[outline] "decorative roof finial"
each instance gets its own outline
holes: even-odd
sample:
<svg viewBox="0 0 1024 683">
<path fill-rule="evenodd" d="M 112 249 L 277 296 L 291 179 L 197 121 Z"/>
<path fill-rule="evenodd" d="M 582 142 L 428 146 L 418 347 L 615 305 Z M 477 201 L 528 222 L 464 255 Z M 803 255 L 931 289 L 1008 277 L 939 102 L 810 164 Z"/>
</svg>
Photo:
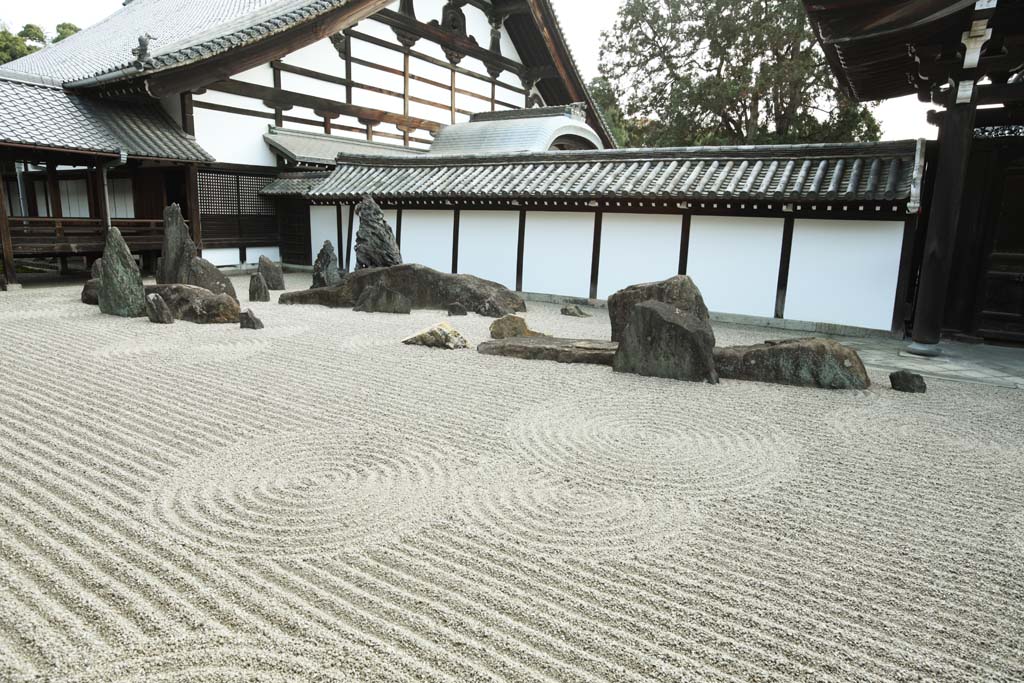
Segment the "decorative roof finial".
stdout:
<svg viewBox="0 0 1024 683">
<path fill-rule="evenodd" d="M 135 57 L 135 66 L 141 69 L 150 58 L 149 45 L 150 41 L 155 37 L 147 33 L 138 37 L 138 47 L 133 49 L 132 53 Z"/>
</svg>

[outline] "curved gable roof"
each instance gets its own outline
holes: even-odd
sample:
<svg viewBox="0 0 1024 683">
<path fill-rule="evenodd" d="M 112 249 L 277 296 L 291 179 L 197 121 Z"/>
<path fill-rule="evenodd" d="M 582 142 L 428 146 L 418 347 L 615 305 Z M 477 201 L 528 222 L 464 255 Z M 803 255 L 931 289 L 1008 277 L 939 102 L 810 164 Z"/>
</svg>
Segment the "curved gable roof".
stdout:
<svg viewBox="0 0 1024 683">
<path fill-rule="evenodd" d="M 469 122 L 444 127 L 436 136 L 430 150 L 430 156 L 481 155 L 548 152 L 559 137 L 572 136 L 588 141 L 595 149 L 602 149 L 604 145 L 598 134 L 582 120 L 571 114 L 571 107 L 554 107 L 542 109 L 533 109 L 477 115 Z"/>
</svg>

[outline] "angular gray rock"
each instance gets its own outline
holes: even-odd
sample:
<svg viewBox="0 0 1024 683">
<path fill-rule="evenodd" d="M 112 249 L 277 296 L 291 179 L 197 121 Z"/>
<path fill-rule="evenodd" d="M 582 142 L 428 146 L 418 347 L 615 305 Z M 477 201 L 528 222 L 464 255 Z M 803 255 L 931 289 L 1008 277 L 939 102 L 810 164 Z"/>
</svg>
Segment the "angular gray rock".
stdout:
<svg viewBox="0 0 1024 683">
<path fill-rule="evenodd" d="M 468 312 L 465 307 L 461 303 L 455 302 L 456 303 L 449 304 L 447 312 L 449 316 L 467 316 Z"/>
<path fill-rule="evenodd" d="M 240 323 L 240 308 L 237 301 L 226 294 L 215 294 L 205 289 L 191 285 L 173 284 L 146 285 L 146 294 L 158 294 L 165 302 L 175 319 L 200 324 L 213 324 Z"/>
<path fill-rule="evenodd" d="M 102 269 L 102 258 L 97 258 L 90 267 L 90 279 L 97 279 L 97 280 L 101 277 Z"/>
<path fill-rule="evenodd" d="M 542 336 L 518 337 L 483 342 L 476 348 L 480 354 L 502 356 L 530 360 L 544 360 L 565 363 L 593 364 L 611 366 L 619 344 L 615 342 L 588 340 L 565 339 Z"/>
<path fill-rule="evenodd" d="M 158 284 L 185 284 L 190 283 L 190 264 L 197 255 L 197 248 L 190 235 L 178 204 L 172 204 L 165 209 L 163 214 L 164 228 L 161 257 L 158 261 L 156 273 L 156 280 Z"/>
<path fill-rule="evenodd" d="M 611 322 L 611 339 L 618 342 L 629 318 L 632 307 L 639 303 L 650 300 L 669 303 L 684 311 L 695 311 L 699 316 L 708 317 L 707 308 L 700 292 L 695 283 L 687 276 L 681 275 L 659 282 L 633 285 L 617 292 L 609 297 L 608 302 L 609 315 Z"/>
<path fill-rule="evenodd" d="M 264 255 L 260 255 L 258 262 L 258 272 L 263 275 L 269 290 L 274 291 L 281 291 L 286 290 L 283 271 L 280 265 L 275 263 Z"/>
<path fill-rule="evenodd" d="M 365 196 L 356 209 L 360 224 L 356 237 L 355 249 L 357 260 L 357 269 L 388 267 L 403 264 L 402 257 L 393 232 L 387 222 L 381 209 L 370 196 Z"/>
<path fill-rule="evenodd" d="M 569 305 L 561 308 L 561 313 L 563 316 L 583 318 L 587 318 L 592 317 L 591 314 L 587 313 L 578 305 Z"/>
<path fill-rule="evenodd" d="M 434 348 L 451 350 L 468 348 L 468 344 L 465 338 L 447 322 L 441 322 L 406 339 L 401 343 L 409 345 L 419 345 Z"/>
<path fill-rule="evenodd" d="M 193 257 L 189 263 L 188 278 L 182 284 L 188 284 L 208 290 L 215 294 L 226 294 L 237 301 L 237 294 L 229 278 L 225 275 L 214 265 L 205 259 L 198 257 Z M 159 283 L 163 284 L 179 284 L 177 283 Z"/>
<path fill-rule="evenodd" d="M 249 292 L 249 302 L 269 302 L 271 297 L 270 292 L 264 277 L 261 273 L 257 272 L 250 277 Z"/>
<path fill-rule="evenodd" d="M 241 329 L 246 329 L 257 330 L 264 329 L 264 325 L 260 319 L 255 315 L 251 309 L 246 309 L 240 313 L 240 325 Z"/>
<path fill-rule="evenodd" d="M 922 375 L 905 370 L 900 370 L 890 374 L 890 380 L 892 388 L 897 391 L 907 393 L 926 393 L 927 389 L 926 383 Z"/>
<path fill-rule="evenodd" d="M 402 294 L 382 285 L 378 284 L 363 290 L 353 310 L 358 312 L 375 313 L 409 314 L 412 309 L 410 300 Z"/>
<path fill-rule="evenodd" d="M 81 296 L 82 303 L 90 305 L 98 305 L 99 301 L 99 294 L 100 278 L 89 279 L 84 285 Z"/>
<path fill-rule="evenodd" d="M 312 304 L 336 308 L 353 307 L 364 289 L 379 284 L 403 294 L 410 300 L 413 309 L 429 309 L 445 311 L 451 302 L 461 302 L 467 309 L 484 315 L 485 303 L 490 318 L 527 310 L 522 298 L 502 285 L 468 275 L 443 273 L 417 264 L 406 264 L 388 268 L 372 268 L 355 271 L 346 275 L 339 286 L 284 293 L 278 301 L 285 305 Z"/>
<path fill-rule="evenodd" d="M 332 243 L 328 239 L 323 245 L 314 263 L 312 282 L 312 288 L 332 287 L 341 283 L 342 274 L 339 265 L 339 260 Z"/>
<path fill-rule="evenodd" d="M 102 313 L 124 317 L 140 317 L 146 314 L 145 293 L 139 269 L 127 245 L 116 227 L 111 227 L 107 231 L 103 256 L 103 262 L 98 294 L 98 304 Z"/>
<path fill-rule="evenodd" d="M 489 330 L 492 339 L 504 339 L 516 337 L 528 337 L 541 336 L 536 332 L 530 330 L 525 319 L 514 315 L 508 315 L 500 318 L 491 323 Z"/>
<path fill-rule="evenodd" d="M 174 317 L 170 309 L 159 294 L 154 293 L 146 294 L 146 313 L 151 323 L 162 324 L 172 324 L 174 321 Z"/>
<path fill-rule="evenodd" d="M 714 361 L 715 338 L 706 310 L 701 307 L 688 310 L 679 308 L 672 304 L 652 300 L 633 305 L 625 328 L 620 335 L 619 346 L 613 361 L 613 369 L 618 372 L 689 381 L 702 381 L 714 384 L 719 383 Z"/>
<path fill-rule="evenodd" d="M 870 380 L 859 356 L 854 350 L 831 340 L 818 338 L 770 341 L 758 345 L 715 349 L 715 362 L 719 375 L 723 378 L 838 390 L 847 389 L 863 390 L 870 386 Z"/>
</svg>

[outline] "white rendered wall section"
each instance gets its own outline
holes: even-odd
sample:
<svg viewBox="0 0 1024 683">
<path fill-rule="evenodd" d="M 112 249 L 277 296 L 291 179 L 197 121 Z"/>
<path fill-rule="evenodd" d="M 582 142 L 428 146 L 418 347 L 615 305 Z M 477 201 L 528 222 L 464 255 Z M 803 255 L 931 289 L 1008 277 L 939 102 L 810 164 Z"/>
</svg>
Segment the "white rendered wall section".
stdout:
<svg viewBox="0 0 1024 683">
<path fill-rule="evenodd" d="M 602 220 L 602 233 L 597 297 L 603 299 L 630 285 L 663 280 L 678 274 L 680 242 L 683 218 L 679 215 L 633 214 L 604 213 Z"/>
<path fill-rule="evenodd" d="M 453 244 L 454 210 L 404 210 L 402 217 L 401 251 L 404 263 L 417 263 L 444 272 L 451 273 Z"/>
<path fill-rule="evenodd" d="M 195 107 L 194 115 L 197 142 L 218 162 L 266 166 L 276 166 L 276 158 L 262 138 L 273 120 L 206 109 Z M 232 101 L 232 105 L 248 109 L 268 111 L 258 101 L 245 98 L 236 98 L 239 102 Z M 220 95 L 215 99 L 224 99 L 233 97 L 210 91 L 206 95 Z"/>
<path fill-rule="evenodd" d="M 472 275 L 496 282 L 514 290 L 516 285 L 519 215 L 519 211 L 461 211 L 460 216 L 459 251 L 458 272 Z"/>
<path fill-rule="evenodd" d="M 711 312 L 774 317 L 784 224 L 783 219 L 709 216 L 692 216 L 687 266 L 687 272 L 702 292 L 706 304 Z"/>
<path fill-rule="evenodd" d="M 807 220 L 795 220 L 785 311 L 786 319 L 821 322 L 883 330 L 891 330 L 903 241 L 904 223 L 896 221 L 861 221 Z"/>
<path fill-rule="evenodd" d="M 281 257 L 279 247 L 246 247 L 246 265 L 257 264 L 261 256 L 265 256 L 272 261 L 276 263 L 281 263 Z M 236 260 L 238 260 L 238 256 L 236 253 Z"/>
<path fill-rule="evenodd" d="M 342 254 L 343 250 L 338 242 L 337 208 L 333 206 L 310 206 L 310 230 L 311 264 L 297 264 L 300 265 L 311 265 L 320 251 L 325 241 L 329 241 L 334 245 L 336 253 Z"/>
<path fill-rule="evenodd" d="M 590 280 L 595 214 L 570 212 L 541 212 L 529 211 L 526 218 L 523 271 L 523 292 L 538 293 L 585 298 L 589 297 Z"/>
<path fill-rule="evenodd" d="M 229 266 L 238 266 L 240 263 L 240 250 L 237 248 L 218 248 L 214 249 L 203 249 L 201 256 L 217 267 Z"/>
</svg>

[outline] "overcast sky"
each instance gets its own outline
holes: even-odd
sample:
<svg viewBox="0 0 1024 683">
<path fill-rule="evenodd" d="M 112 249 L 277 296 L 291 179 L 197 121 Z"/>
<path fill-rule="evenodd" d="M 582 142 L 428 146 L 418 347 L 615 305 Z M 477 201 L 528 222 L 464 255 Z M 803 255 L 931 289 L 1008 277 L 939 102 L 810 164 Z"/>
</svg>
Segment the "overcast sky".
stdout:
<svg viewBox="0 0 1024 683">
<path fill-rule="evenodd" d="M 585 77 L 589 79 L 597 75 L 601 31 L 612 28 L 619 0 L 553 0 L 577 61 Z M 122 4 L 122 0 L 36 0 L 29 2 L 4 1 L 5 6 L 0 12 L 0 20 L 17 30 L 26 23 L 37 23 L 52 35 L 58 22 L 68 21 L 84 28 L 98 21 L 118 9 Z M 876 113 L 882 122 L 884 139 L 934 138 L 937 130 L 925 122 L 925 114 L 929 107 L 918 102 L 914 96 L 884 102 Z"/>
</svg>

